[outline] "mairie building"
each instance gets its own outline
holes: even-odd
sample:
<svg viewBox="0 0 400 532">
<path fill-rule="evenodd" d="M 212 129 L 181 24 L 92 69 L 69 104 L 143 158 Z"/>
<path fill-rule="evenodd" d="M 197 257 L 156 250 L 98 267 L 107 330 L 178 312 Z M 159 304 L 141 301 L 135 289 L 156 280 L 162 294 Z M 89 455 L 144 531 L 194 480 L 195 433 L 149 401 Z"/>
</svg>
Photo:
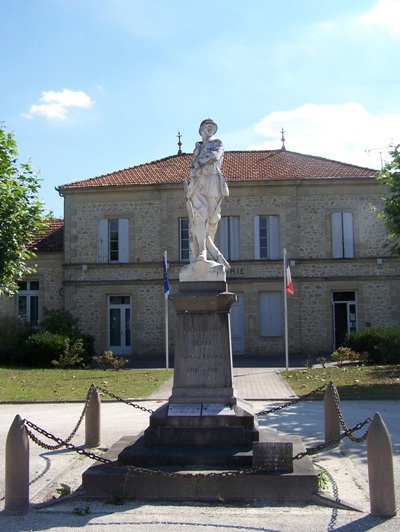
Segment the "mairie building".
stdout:
<svg viewBox="0 0 400 532">
<path fill-rule="evenodd" d="M 283 248 L 287 250 L 294 291 L 293 295 L 287 294 L 287 312 L 289 354 L 326 355 L 342 345 L 347 332 L 373 327 L 400 326 L 400 260 L 390 255 L 385 247 L 387 236 L 383 221 L 375 216 L 385 192 L 375 170 L 282 149 L 268 151 L 226 151 L 222 169 L 228 181 L 230 195 L 223 203 L 216 243 L 231 265 L 227 273 L 228 290 L 238 295 L 231 311 L 232 350 L 235 355 L 254 356 L 279 355 L 285 353 Z M 0 312 L 21 316 L 35 325 L 42 319 L 44 309 L 66 309 L 78 318 L 81 329 L 96 338 L 96 351 L 111 350 L 115 355 L 152 356 L 165 354 L 165 298 L 163 280 L 163 253 L 167 251 L 170 292 L 178 291 L 179 270 L 189 261 L 189 229 L 183 182 L 188 176 L 191 154 L 179 154 L 105 175 L 60 186 L 57 190 L 64 199 L 64 220 L 53 220 L 46 232 L 35 241 L 37 272 L 20 282 L 16 297 L 0 299 Z M 173 354 L 175 319 L 174 308 L 168 303 L 169 349 Z"/>
</svg>

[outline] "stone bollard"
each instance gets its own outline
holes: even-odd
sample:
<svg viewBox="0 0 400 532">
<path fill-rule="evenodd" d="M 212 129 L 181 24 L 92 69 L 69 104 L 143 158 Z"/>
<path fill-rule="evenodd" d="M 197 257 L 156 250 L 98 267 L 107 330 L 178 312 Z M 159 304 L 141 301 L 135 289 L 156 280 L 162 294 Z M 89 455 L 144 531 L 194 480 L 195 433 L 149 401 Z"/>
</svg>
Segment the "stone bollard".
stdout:
<svg viewBox="0 0 400 532">
<path fill-rule="evenodd" d="M 10 515 L 21 515 L 26 513 L 29 508 L 29 440 L 25 425 L 21 417 L 17 414 L 9 430 L 6 441 L 5 488 L 5 502 L 4 513 Z"/>
<path fill-rule="evenodd" d="M 335 394 L 339 398 L 338 391 L 331 380 L 325 392 L 324 397 L 324 414 L 325 436 L 325 443 L 337 438 L 340 436 L 341 426 L 339 417 L 335 401 Z"/>
<path fill-rule="evenodd" d="M 96 388 L 93 383 L 94 389 L 89 401 L 88 407 L 86 411 L 85 418 L 85 446 L 90 447 L 96 447 L 100 446 L 100 441 L 101 439 L 100 434 L 101 420 L 100 416 L 101 404 L 100 398 Z"/>
<path fill-rule="evenodd" d="M 390 436 L 386 426 L 379 413 L 376 413 L 370 426 L 367 439 L 367 453 L 371 515 L 384 518 L 390 518 L 396 515 L 396 508 L 394 478 L 392 448 Z"/>
</svg>

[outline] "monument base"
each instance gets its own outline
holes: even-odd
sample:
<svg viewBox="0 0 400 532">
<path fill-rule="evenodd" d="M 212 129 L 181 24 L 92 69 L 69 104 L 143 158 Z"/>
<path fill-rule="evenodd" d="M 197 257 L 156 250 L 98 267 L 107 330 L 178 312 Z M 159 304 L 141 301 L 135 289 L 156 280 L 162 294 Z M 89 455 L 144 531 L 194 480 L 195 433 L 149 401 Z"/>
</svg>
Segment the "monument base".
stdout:
<svg viewBox="0 0 400 532">
<path fill-rule="evenodd" d="M 143 446 L 143 433 L 135 437 L 124 436 L 103 457 L 112 460 L 111 464 L 94 464 L 82 475 L 82 487 L 87 498 L 107 500 L 113 498 L 166 501 L 243 502 L 261 500 L 303 502 L 310 502 L 318 490 L 317 474 L 309 456 L 293 461 L 293 472 L 262 471 L 241 473 L 242 468 L 250 468 L 253 462 L 252 449 L 246 451 L 233 448 L 210 448 L 169 447 L 159 448 Z M 280 441 L 291 442 L 294 455 L 306 451 L 299 436 L 277 435 L 275 431 L 263 430 L 259 432 L 262 441 Z M 128 448 L 132 449 L 131 460 L 138 465 L 126 466 L 117 459 Z"/>
</svg>

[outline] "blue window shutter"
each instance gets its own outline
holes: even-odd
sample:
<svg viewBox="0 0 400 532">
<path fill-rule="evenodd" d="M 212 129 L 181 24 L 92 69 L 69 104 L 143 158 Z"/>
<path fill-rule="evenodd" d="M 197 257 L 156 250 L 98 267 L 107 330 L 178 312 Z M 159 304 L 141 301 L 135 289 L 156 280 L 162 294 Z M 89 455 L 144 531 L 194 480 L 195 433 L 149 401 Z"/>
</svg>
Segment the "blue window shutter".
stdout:
<svg viewBox="0 0 400 532">
<path fill-rule="evenodd" d="M 129 263 L 129 219 L 119 219 L 118 228 L 118 244 L 119 258 L 119 262 L 124 263 Z"/>
<path fill-rule="evenodd" d="M 256 259 L 260 259 L 260 218 L 257 214 L 254 217 L 254 258 Z"/>
<path fill-rule="evenodd" d="M 108 262 L 108 220 L 103 219 L 98 221 L 97 228 L 97 262 L 102 263 Z"/>
<path fill-rule="evenodd" d="M 268 223 L 269 233 L 269 259 L 275 260 L 280 258 L 280 253 L 279 230 L 279 216 L 274 215 L 270 215 Z"/>
<path fill-rule="evenodd" d="M 353 221 L 353 217 L 352 213 L 342 213 L 343 238 L 343 242 L 344 258 L 354 258 L 354 234 Z"/>
<path fill-rule="evenodd" d="M 343 240 L 342 217 L 342 213 L 338 212 L 331 214 L 331 226 L 332 248 L 332 258 L 343 258 Z"/>
</svg>

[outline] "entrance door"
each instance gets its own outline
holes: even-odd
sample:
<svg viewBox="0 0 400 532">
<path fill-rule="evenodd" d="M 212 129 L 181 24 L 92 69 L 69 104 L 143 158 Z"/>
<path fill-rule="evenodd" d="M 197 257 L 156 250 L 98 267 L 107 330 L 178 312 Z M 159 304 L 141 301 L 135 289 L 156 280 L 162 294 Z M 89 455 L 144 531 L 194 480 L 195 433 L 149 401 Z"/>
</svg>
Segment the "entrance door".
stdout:
<svg viewBox="0 0 400 532">
<path fill-rule="evenodd" d="M 243 293 L 236 293 L 238 299 L 231 307 L 230 315 L 231 327 L 232 353 L 235 355 L 244 354 L 244 302 Z"/>
<path fill-rule="evenodd" d="M 351 332 L 357 330 L 357 309 L 356 292 L 333 292 L 332 294 L 334 337 L 334 349 L 335 349 L 343 345 L 346 335 Z"/>
<path fill-rule="evenodd" d="M 109 296 L 108 313 L 108 348 L 112 351 L 114 355 L 130 355 L 132 351 L 131 342 L 131 305 L 130 296 Z"/>
</svg>

